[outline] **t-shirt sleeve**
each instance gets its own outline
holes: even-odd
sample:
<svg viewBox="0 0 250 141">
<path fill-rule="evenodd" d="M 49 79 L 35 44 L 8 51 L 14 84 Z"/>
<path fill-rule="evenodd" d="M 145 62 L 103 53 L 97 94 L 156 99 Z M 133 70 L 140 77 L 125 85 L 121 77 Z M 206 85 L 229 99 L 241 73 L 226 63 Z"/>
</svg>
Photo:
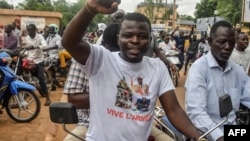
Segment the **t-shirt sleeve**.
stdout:
<svg viewBox="0 0 250 141">
<path fill-rule="evenodd" d="M 101 45 L 91 44 L 90 43 L 91 50 L 88 58 L 85 65 L 82 65 L 84 73 L 85 72 L 87 76 L 88 77 L 93 76 L 97 74 L 100 69 L 103 65 L 109 54 L 111 54 L 111 52 Z"/>
</svg>

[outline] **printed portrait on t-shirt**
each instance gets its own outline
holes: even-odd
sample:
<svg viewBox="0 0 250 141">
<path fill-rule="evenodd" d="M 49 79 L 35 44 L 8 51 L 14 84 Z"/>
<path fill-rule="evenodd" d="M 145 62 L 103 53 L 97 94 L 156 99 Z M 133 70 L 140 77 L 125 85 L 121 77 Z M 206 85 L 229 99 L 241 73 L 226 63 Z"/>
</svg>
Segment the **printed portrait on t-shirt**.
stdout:
<svg viewBox="0 0 250 141">
<path fill-rule="evenodd" d="M 132 111 L 138 111 L 143 112 L 148 111 L 148 108 L 150 104 L 150 99 L 146 97 L 149 95 L 149 87 L 148 85 L 143 83 L 143 79 L 142 77 L 138 77 L 136 78 L 131 78 L 130 82 L 132 83 L 129 85 L 126 83 L 125 78 L 119 82 L 119 83 L 117 86 L 117 92 L 115 106 L 122 108 L 134 110 Z"/>
</svg>

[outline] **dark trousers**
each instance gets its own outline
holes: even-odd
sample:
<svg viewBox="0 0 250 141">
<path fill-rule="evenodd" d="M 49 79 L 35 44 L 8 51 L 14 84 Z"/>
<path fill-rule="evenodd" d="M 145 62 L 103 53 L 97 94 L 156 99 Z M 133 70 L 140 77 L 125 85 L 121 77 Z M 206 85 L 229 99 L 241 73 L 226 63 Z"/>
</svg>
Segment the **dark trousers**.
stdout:
<svg viewBox="0 0 250 141">
<path fill-rule="evenodd" d="M 44 62 L 40 62 L 42 63 L 38 63 L 36 66 L 36 73 L 38 80 L 39 78 L 39 82 L 41 89 L 41 91 L 44 93 L 42 94 L 48 95 L 48 89 L 46 83 L 44 73 L 45 75 L 44 70 Z"/>
<path fill-rule="evenodd" d="M 182 68 L 184 63 L 184 53 L 182 53 L 180 54 L 179 55 L 180 64 L 177 66 L 179 68 L 179 72 Z"/>
<path fill-rule="evenodd" d="M 188 54 L 187 52 L 185 64 L 185 69 L 184 67 L 185 71 L 184 69 L 184 74 L 186 74 L 188 65 L 190 61 L 193 62 L 196 56 L 196 54 Z"/>
</svg>

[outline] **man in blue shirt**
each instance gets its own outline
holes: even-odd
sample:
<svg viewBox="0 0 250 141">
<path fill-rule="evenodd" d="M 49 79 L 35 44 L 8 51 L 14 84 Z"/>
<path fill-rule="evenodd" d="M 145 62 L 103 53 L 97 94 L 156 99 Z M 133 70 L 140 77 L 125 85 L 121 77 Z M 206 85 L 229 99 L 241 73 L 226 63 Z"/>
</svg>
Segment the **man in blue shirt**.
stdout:
<svg viewBox="0 0 250 141">
<path fill-rule="evenodd" d="M 229 115 L 226 123 L 224 124 L 233 125 L 237 123 L 235 122 L 236 116 L 235 112 L 239 109 L 240 102 L 241 103 L 250 109 L 250 99 L 249 78 L 244 70 L 237 64 L 229 60 L 229 56 L 230 57 L 235 45 L 235 35 L 234 30 L 230 23 L 224 21 L 220 21 L 215 23 L 211 29 L 210 36 L 208 40 L 211 50 L 209 53 L 203 56 L 194 63 L 192 65 L 189 71 L 186 82 L 185 86 L 186 90 L 186 110 L 189 117 L 196 127 L 201 130 L 205 132 L 209 130 L 217 124 L 223 120 L 220 116 L 219 105 L 219 98 L 225 94 L 229 94 L 232 100 L 233 109 Z M 220 128 L 216 128 L 214 131 L 209 134 L 208 139 L 211 141 L 224 141 L 224 130 L 222 125 Z"/>
<path fill-rule="evenodd" d="M 183 66 L 184 62 L 184 56 L 185 48 L 184 50 L 185 44 L 185 40 L 189 39 L 193 33 L 193 26 L 189 35 L 184 35 L 184 32 L 182 31 L 180 31 L 178 36 L 174 36 L 175 32 L 180 29 L 179 28 L 178 26 L 172 33 L 171 35 L 174 39 L 176 43 L 176 48 L 179 49 L 180 52 L 179 57 L 180 61 L 179 70 L 181 70 Z"/>
</svg>

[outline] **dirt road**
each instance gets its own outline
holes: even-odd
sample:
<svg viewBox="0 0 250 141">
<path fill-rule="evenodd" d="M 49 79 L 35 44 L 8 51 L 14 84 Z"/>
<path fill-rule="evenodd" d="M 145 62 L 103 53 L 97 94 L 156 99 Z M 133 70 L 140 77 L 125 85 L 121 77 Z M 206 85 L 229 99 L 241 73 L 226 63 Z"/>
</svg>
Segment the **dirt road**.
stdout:
<svg viewBox="0 0 250 141">
<path fill-rule="evenodd" d="M 0 114 L 0 135 L 1 133 L 0 140 L 3 141 L 62 141 L 66 134 L 63 130 L 61 125 L 52 124 L 49 117 L 49 107 L 43 106 L 43 104 L 45 100 L 45 98 L 40 97 L 40 98 L 42 105 L 41 111 L 38 117 L 33 121 L 29 123 L 18 123 L 9 118 L 7 114 L 6 113 L 5 109 L 3 109 L 3 114 Z M 183 73 L 181 72 L 181 76 L 179 80 L 179 85 L 176 89 L 176 94 L 179 101 L 183 108 L 184 108 L 184 100 L 185 98 L 183 85 L 186 77 L 182 75 Z M 62 88 L 55 90 L 51 94 L 51 98 L 53 102 L 59 101 L 61 100 L 65 101 L 66 99 L 65 95 L 62 94 Z M 55 137 L 51 138 L 48 135 L 49 132 L 55 134 Z M 68 129 L 73 129 L 74 125 L 70 125 L 69 124 Z"/>
</svg>

